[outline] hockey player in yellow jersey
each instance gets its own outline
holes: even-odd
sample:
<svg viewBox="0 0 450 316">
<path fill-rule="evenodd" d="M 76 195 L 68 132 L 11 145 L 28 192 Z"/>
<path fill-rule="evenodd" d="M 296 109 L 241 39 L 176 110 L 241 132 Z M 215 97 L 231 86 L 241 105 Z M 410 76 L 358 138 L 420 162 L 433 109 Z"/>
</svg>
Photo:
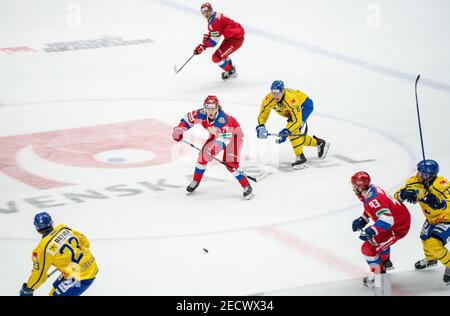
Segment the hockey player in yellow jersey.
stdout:
<svg viewBox="0 0 450 316">
<path fill-rule="evenodd" d="M 289 138 L 297 160 L 291 165 L 295 169 L 302 169 L 307 167 L 306 158 L 303 152 L 303 146 L 313 146 L 318 147 L 318 157 L 324 159 L 329 148 L 329 143 L 315 136 L 303 135 L 299 136 L 302 128 L 305 124 L 309 116 L 313 110 L 313 102 L 306 94 L 298 90 L 289 89 L 284 87 L 283 81 L 277 80 L 271 84 L 271 91 L 263 100 L 258 118 L 258 125 L 256 128 L 258 138 L 262 139 L 266 139 L 269 135 L 265 125 L 272 110 L 274 110 L 280 115 L 287 118 L 287 124 L 285 128 L 278 133 L 279 137 L 276 142 L 280 144 L 284 142 Z"/>
<path fill-rule="evenodd" d="M 438 176 L 439 166 L 437 162 L 433 160 L 423 160 L 417 164 L 418 173 L 407 180 L 405 185 L 398 190 L 393 196 L 400 201 L 406 201 L 415 204 L 418 202 L 426 219 L 420 236 L 425 254 L 425 258 L 415 263 L 415 268 L 419 270 L 436 265 L 439 260 L 446 268 L 443 279 L 446 284 L 450 286 L 450 252 L 445 246 L 450 240 L 450 184 L 448 180 L 443 177 Z"/>
<path fill-rule="evenodd" d="M 51 217 L 47 212 L 43 212 L 36 215 L 34 221 L 35 228 L 42 236 L 40 243 L 34 250 L 32 254 L 33 268 L 28 282 L 23 284 L 20 294 L 22 296 L 33 296 L 33 292 L 37 289 L 47 280 L 50 267 L 53 266 L 62 273 L 53 284 L 53 288 L 49 295 L 52 296 L 79 296 L 88 288 L 92 285 L 98 271 L 96 261 L 89 249 L 90 244 L 86 237 L 79 232 L 72 229 L 65 225 L 59 225 L 53 228 L 53 222 Z"/>
</svg>

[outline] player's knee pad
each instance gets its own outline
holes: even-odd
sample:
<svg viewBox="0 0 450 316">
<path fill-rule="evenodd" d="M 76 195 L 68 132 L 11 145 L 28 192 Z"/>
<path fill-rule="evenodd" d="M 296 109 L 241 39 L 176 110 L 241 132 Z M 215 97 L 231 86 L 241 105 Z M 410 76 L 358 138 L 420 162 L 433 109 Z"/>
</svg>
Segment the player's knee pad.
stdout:
<svg viewBox="0 0 450 316">
<path fill-rule="evenodd" d="M 432 237 L 431 237 L 424 241 L 424 250 L 430 254 L 436 259 L 442 259 L 440 258 L 446 255 L 447 250 L 439 239 Z"/>
<path fill-rule="evenodd" d="M 377 255 L 376 247 L 371 244 L 367 241 L 363 243 L 361 249 L 362 254 L 369 257 L 372 257 Z"/>
<path fill-rule="evenodd" d="M 217 50 L 212 56 L 212 60 L 214 63 L 218 63 L 222 61 L 223 59 L 221 55 Z"/>
</svg>

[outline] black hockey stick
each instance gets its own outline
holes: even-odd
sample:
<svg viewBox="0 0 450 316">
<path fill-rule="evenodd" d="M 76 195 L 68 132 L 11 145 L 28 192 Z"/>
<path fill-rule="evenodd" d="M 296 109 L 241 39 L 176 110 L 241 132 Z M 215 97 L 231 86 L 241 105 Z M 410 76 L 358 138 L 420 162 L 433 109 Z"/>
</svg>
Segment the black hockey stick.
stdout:
<svg viewBox="0 0 450 316">
<path fill-rule="evenodd" d="M 272 133 L 268 133 L 268 136 L 286 137 L 301 137 L 307 135 L 308 130 L 308 126 L 309 125 L 305 124 L 305 131 L 303 133 L 299 134 L 286 134 Z"/>
<path fill-rule="evenodd" d="M 251 176 L 247 175 L 242 171 L 237 169 L 223 161 L 215 157 L 212 158 L 217 161 L 231 169 L 238 172 L 242 175 L 255 182 L 257 182 L 257 179 Z M 202 150 L 193 144 L 184 140 L 182 140 L 182 142 L 188 145 L 201 152 Z"/>
<path fill-rule="evenodd" d="M 422 153 L 423 160 L 425 160 L 425 153 L 424 149 L 423 136 L 422 132 L 420 116 L 419 109 L 418 99 L 417 90 L 418 82 L 420 78 L 420 74 L 419 74 L 416 79 L 415 84 L 415 91 L 416 105 L 418 121 L 420 136 L 421 143 Z"/>
<path fill-rule="evenodd" d="M 175 64 L 173 68 L 174 70 L 176 75 L 177 74 L 184 68 L 184 67 L 195 55 L 194 53 L 181 67 L 179 70 Z"/>
</svg>

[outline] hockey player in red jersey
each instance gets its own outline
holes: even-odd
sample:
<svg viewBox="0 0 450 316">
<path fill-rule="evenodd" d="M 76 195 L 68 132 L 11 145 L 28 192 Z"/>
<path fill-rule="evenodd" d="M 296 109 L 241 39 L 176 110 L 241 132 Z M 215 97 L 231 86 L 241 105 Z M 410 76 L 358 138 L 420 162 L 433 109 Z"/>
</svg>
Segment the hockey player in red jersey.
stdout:
<svg viewBox="0 0 450 316">
<path fill-rule="evenodd" d="M 208 22 L 208 29 L 209 33 L 204 35 L 203 42 L 194 49 L 194 54 L 199 55 L 208 48 L 216 46 L 220 40 L 220 36 L 225 37 L 222 43 L 212 56 L 213 62 L 218 64 L 224 71 L 222 74 L 222 79 L 225 80 L 236 76 L 237 74 L 236 70 L 229 56 L 231 54 L 240 48 L 244 41 L 244 36 L 245 32 L 242 26 L 238 23 L 220 13 L 214 11 L 210 3 L 204 3 L 201 7 L 201 12 Z"/>
<path fill-rule="evenodd" d="M 253 198 L 252 189 L 247 177 L 239 168 L 239 160 L 242 147 L 244 135 L 239 124 L 236 119 L 223 111 L 216 96 L 208 96 L 204 102 L 204 108 L 192 111 L 182 118 L 178 126 L 174 128 L 172 136 L 175 141 L 180 142 L 183 138 L 183 133 L 191 128 L 196 124 L 201 124 L 209 133 L 209 137 L 203 146 L 198 158 L 192 182 L 187 188 L 188 194 L 192 193 L 199 185 L 207 166 L 219 152 L 223 150 L 223 161 L 234 169 L 227 166 L 227 168 L 239 182 L 243 189 L 243 195 L 245 199 L 249 199 Z"/>
<path fill-rule="evenodd" d="M 387 269 L 391 268 L 392 264 L 390 260 L 390 247 L 407 234 L 410 228 L 410 213 L 404 204 L 394 199 L 388 195 L 379 187 L 371 183 L 370 175 L 362 170 L 354 174 L 351 178 L 353 190 L 359 199 L 364 205 L 364 212 L 362 216 L 353 221 L 351 229 L 355 232 L 361 229 L 362 233 L 360 237 L 364 242 L 361 249 L 371 270 L 374 274 L 385 273 Z M 363 283 L 367 286 L 374 287 L 374 276 L 372 275 L 363 279 Z M 366 228 L 371 219 L 374 223 Z"/>
</svg>

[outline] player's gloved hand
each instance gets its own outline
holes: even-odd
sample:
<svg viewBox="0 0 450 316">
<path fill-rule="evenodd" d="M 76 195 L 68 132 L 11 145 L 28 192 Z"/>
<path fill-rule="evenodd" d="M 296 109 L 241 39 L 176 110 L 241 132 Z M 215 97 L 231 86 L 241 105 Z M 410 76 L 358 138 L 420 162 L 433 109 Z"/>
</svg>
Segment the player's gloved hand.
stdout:
<svg viewBox="0 0 450 316">
<path fill-rule="evenodd" d="M 432 193 L 430 193 L 424 198 L 423 202 L 432 208 L 433 210 L 444 209 L 446 208 L 446 202 L 445 200 L 441 201 Z"/>
<path fill-rule="evenodd" d="M 202 52 L 206 50 L 206 46 L 203 44 L 199 44 L 194 50 L 194 54 L 197 55 L 201 54 Z"/>
<path fill-rule="evenodd" d="M 184 132 L 182 128 L 177 127 L 173 129 L 173 131 L 172 136 L 175 141 L 180 142 L 183 138 L 183 134 Z"/>
<path fill-rule="evenodd" d="M 267 139 L 268 137 L 268 132 L 264 124 L 262 124 L 256 127 L 257 137 L 261 139 Z"/>
<path fill-rule="evenodd" d="M 352 228 L 353 232 L 357 232 L 355 231 L 362 229 L 367 225 L 368 221 L 365 217 L 362 216 L 354 220 L 352 224 Z"/>
<path fill-rule="evenodd" d="M 288 137 L 291 133 L 287 128 L 285 128 L 279 132 L 280 137 L 276 140 L 276 143 L 280 144 L 285 142 Z"/>
<path fill-rule="evenodd" d="M 399 191 L 399 196 L 402 201 L 406 201 L 413 204 L 417 203 L 417 194 L 415 190 L 409 189 L 403 189 Z"/>
<path fill-rule="evenodd" d="M 22 296 L 33 296 L 33 294 L 34 290 L 29 288 L 28 288 L 26 283 L 23 283 L 22 288 L 19 295 Z"/>
<path fill-rule="evenodd" d="M 367 227 L 359 237 L 360 239 L 364 241 L 368 241 L 374 237 L 377 233 L 376 232 L 372 227 Z"/>
</svg>

